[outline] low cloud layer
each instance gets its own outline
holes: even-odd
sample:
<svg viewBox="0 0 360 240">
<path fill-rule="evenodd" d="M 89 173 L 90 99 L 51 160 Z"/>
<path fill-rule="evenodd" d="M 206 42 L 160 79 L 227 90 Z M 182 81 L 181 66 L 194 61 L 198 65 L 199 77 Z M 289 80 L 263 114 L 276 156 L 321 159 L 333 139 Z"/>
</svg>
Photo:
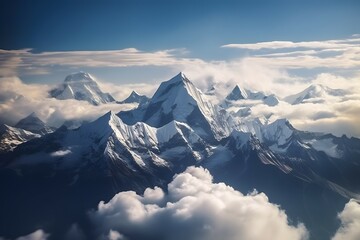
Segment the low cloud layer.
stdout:
<svg viewBox="0 0 360 240">
<path fill-rule="evenodd" d="M 136 107 L 136 104 L 120 104 L 112 103 L 95 106 L 85 101 L 70 100 L 60 100 L 48 97 L 48 90 L 51 89 L 51 86 L 36 84 L 26 84 L 16 77 L 8 77 L 4 78 L 0 78 L 0 122 L 12 125 L 17 124 L 15 123 L 33 112 L 37 113 L 40 118 L 51 126 L 58 127 L 68 120 L 85 121 L 91 121 L 103 115 L 110 110 L 117 112 L 130 109 Z"/>
<path fill-rule="evenodd" d="M 338 216 L 341 221 L 341 225 L 332 239 L 333 240 L 356 240 L 360 239 L 360 204 L 354 200 L 350 200 L 345 206 L 344 210 L 340 213 L 339 214 Z"/>
<path fill-rule="evenodd" d="M 186 171 L 175 176 L 172 182 L 168 184 L 168 193 L 157 187 L 146 189 L 143 195 L 138 195 L 132 191 L 117 193 L 108 203 L 100 202 L 97 210 L 90 213 L 92 219 L 99 235 L 104 239 L 169 239 L 174 240 L 190 239 L 199 240 L 224 239 L 228 240 L 237 239 L 257 240 L 270 238 L 275 239 L 308 239 L 308 233 L 303 224 L 291 225 L 285 212 L 278 206 L 269 202 L 268 197 L 263 193 L 254 192 L 246 196 L 223 183 L 213 183 L 211 174 L 203 168 L 189 167 Z"/>
</svg>

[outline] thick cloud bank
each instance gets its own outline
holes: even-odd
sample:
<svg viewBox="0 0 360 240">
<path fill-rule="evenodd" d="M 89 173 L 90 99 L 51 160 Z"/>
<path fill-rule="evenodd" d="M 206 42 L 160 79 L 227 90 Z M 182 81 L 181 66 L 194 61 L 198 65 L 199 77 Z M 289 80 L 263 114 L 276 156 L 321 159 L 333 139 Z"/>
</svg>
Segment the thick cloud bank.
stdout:
<svg viewBox="0 0 360 240">
<path fill-rule="evenodd" d="M 356 240 L 360 239 L 360 204 L 358 203 L 354 200 L 350 200 L 345 206 L 344 210 L 338 215 L 338 216 L 341 221 L 341 225 L 332 239 L 333 240 Z"/>
<path fill-rule="evenodd" d="M 287 216 L 277 205 L 270 203 L 265 194 L 255 192 L 246 196 L 223 183 L 213 183 L 211 174 L 206 169 L 193 167 L 189 167 L 186 171 L 175 176 L 172 182 L 168 184 L 168 192 L 164 193 L 161 188 L 146 189 L 142 197 L 132 191 L 117 193 L 108 203 L 100 202 L 96 211 L 89 213 L 102 239 L 168 239 L 172 240 L 193 239 L 201 240 L 222 239 L 228 240 L 235 239 L 255 240 L 260 239 L 308 239 L 308 232 L 302 223 L 294 226 L 289 223 Z"/>
</svg>

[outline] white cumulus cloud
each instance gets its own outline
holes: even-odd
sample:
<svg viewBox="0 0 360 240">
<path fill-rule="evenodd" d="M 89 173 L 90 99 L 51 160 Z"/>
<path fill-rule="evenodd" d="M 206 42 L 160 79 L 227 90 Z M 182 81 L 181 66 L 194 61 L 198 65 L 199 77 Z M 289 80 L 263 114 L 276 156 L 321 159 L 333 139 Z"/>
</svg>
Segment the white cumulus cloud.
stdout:
<svg viewBox="0 0 360 240">
<path fill-rule="evenodd" d="M 350 200 L 345 206 L 344 210 L 340 213 L 339 214 L 338 216 L 341 221 L 341 225 L 332 239 L 333 240 L 356 240 L 360 239 L 360 204 L 354 200 Z"/>
<path fill-rule="evenodd" d="M 100 236 L 105 239 L 170 239 L 174 240 L 181 239 L 208 239 L 222 239 L 226 240 L 237 239 L 255 240 L 260 239 L 308 239 L 308 232 L 302 223 L 295 226 L 290 224 L 286 214 L 279 206 L 272 204 L 264 193 L 255 192 L 248 195 L 244 195 L 223 183 L 213 183 L 211 174 L 206 169 L 194 167 L 189 167 L 186 171 L 175 176 L 172 182 L 168 184 L 168 192 L 164 193 L 160 188 L 147 189 L 143 195 L 139 195 L 132 191 L 118 193 L 108 202 L 100 202 L 97 210 L 90 213 L 92 219 Z"/>
</svg>

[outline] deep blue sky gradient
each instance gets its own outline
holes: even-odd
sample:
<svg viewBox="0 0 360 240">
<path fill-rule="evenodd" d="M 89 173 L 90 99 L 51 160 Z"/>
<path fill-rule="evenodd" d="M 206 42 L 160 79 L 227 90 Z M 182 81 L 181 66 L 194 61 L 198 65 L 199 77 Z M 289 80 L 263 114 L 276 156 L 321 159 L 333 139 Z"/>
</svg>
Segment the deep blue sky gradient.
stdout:
<svg viewBox="0 0 360 240">
<path fill-rule="evenodd" d="M 105 50 L 120 49 L 132 47 L 147 51 L 177 48 L 187 48 L 193 56 L 209 59 L 222 58 L 221 54 L 230 54 L 230 50 L 218 49 L 221 45 L 231 43 L 247 43 L 263 41 L 280 40 L 300 41 L 305 40 L 322 40 L 344 38 L 348 37 L 355 33 L 360 33 L 360 1 L 352 0 L 303 1 L 287 0 L 218 1 L 214 0 L 194 1 L 187 0 L 179 1 L 152 1 L 148 0 L 110 1 L 35 1 L 1 0 L 0 5 L 0 49 L 9 49 L 33 48 L 37 52 L 43 51 L 74 50 Z"/>
</svg>

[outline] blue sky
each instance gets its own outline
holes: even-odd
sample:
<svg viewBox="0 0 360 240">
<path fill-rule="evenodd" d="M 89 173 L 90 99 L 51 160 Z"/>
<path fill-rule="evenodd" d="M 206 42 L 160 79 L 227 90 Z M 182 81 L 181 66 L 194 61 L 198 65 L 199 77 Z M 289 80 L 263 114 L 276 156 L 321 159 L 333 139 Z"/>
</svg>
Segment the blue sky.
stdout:
<svg viewBox="0 0 360 240">
<path fill-rule="evenodd" d="M 117 50 L 133 48 L 146 52 L 154 52 L 171 49 L 182 50 L 175 56 L 200 59 L 206 61 L 221 61 L 244 57 L 254 53 L 246 49 L 221 48 L 222 45 L 234 43 L 252 43 L 268 41 L 317 41 L 348 38 L 360 32 L 360 2 L 351 0 L 303 1 L 282 0 L 270 1 L 263 0 L 235 1 L 204 0 L 192 1 L 188 0 L 158 1 L 141 0 L 123 1 L 23 1 L 16 0 L 6 1 L 2 0 L 0 10 L 0 49 L 10 50 L 29 49 L 31 53 L 66 51 L 90 51 Z M 26 82 L 61 82 L 67 73 L 79 70 L 89 71 L 103 80 L 115 83 L 153 81 L 167 77 L 182 69 L 152 66 L 111 68 L 80 66 L 70 68 L 56 65 L 47 66 L 46 74 L 38 74 L 18 69 L 17 74 Z"/>
<path fill-rule="evenodd" d="M 360 2 L 346 0 L 306 1 L 264 1 L 255 0 L 249 1 L 221 1 L 217 0 L 199 1 L 138 1 L 24 1 L 2 1 L 0 16 L 0 45 L 2 49 L 12 49 L 31 48 L 35 51 L 84 50 L 108 50 L 128 48 L 135 48 L 147 51 L 163 49 L 186 48 L 195 56 L 207 59 L 218 59 L 224 51 L 219 51 L 219 46 L 234 42 L 249 43 L 262 41 L 283 40 L 299 41 L 314 40 L 323 40 L 347 37 L 360 31 Z"/>
<path fill-rule="evenodd" d="M 105 82 L 122 83 L 157 82 L 187 68 L 180 64 L 151 63 L 141 64 L 143 57 L 137 57 L 137 63 L 118 66 L 89 64 L 82 63 L 62 64 L 71 61 L 69 55 L 52 63 L 45 58 L 37 65 L 32 63 L 36 54 L 46 53 L 83 51 L 90 52 L 85 58 L 92 58 L 91 51 L 109 51 L 108 56 L 111 56 L 112 52 L 131 48 L 143 53 L 156 53 L 168 51 L 171 59 L 194 59 L 207 62 L 222 61 L 226 62 L 259 54 L 275 53 L 273 49 L 266 49 L 228 48 L 223 45 L 278 41 L 290 41 L 295 42 L 336 40 L 353 38 L 360 30 L 360 1 L 346 0 L 309 1 L 277 0 L 221 1 L 217 0 L 177 1 L 124 0 L 114 1 L 22 1 L 16 0 L 6 1 L 2 0 L 0 10 L 0 49 L 12 51 L 10 56 L 2 54 L 2 65 L 14 67 L 14 63 L 9 64 L 9 59 L 14 59 L 17 50 L 28 49 L 26 56 L 21 57 L 21 63 L 17 62 L 16 73 L 25 83 L 60 83 L 68 73 L 81 70 L 90 72 Z M 284 67 L 288 73 L 308 77 L 312 77 L 321 71 L 305 68 L 292 69 Z M 344 74 L 349 74 L 348 68 Z"/>
</svg>

